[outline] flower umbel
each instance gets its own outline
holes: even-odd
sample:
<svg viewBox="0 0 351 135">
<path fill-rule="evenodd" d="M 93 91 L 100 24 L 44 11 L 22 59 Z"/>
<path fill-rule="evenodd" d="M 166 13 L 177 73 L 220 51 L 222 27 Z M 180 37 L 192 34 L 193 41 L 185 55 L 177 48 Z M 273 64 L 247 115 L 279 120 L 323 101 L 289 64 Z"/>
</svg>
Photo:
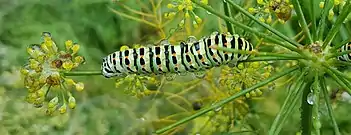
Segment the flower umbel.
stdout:
<svg viewBox="0 0 351 135">
<path fill-rule="evenodd" d="M 76 82 L 72 79 L 65 77 L 63 73 L 64 72 L 70 71 L 76 68 L 81 64 L 84 63 L 84 59 L 82 56 L 78 56 L 77 53 L 79 49 L 79 45 L 74 43 L 70 40 L 65 42 L 65 51 L 60 51 L 56 44 L 53 40 L 50 33 L 46 32 L 43 32 L 42 37 L 42 41 L 40 45 L 36 44 L 30 45 L 27 49 L 29 56 L 28 63 L 20 70 L 24 78 L 24 86 L 28 89 L 27 102 L 33 104 L 37 107 L 41 107 L 46 105 L 48 114 L 51 114 L 58 110 L 61 113 L 65 113 L 67 109 L 67 106 L 72 109 L 75 108 L 75 99 L 71 93 L 68 89 L 73 86 L 75 87 L 78 92 L 84 89 L 84 84 L 81 82 Z M 50 101 L 45 104 L 48 99 Z"/>
<path fill-rule="evenodd" d="M 195 28 L 199 27 L 199 23 L 200 25 L 202 23 L 202 19 L 194 13 L 194 8 L 195 10 L 196 6 L 191 0 L 171 0 L 173 1 L 166 6 L 170 9 L 176 10 L 177 11 L 168 12 L 164 14 L 165 18 L 169 19 L 173 19 L 177 14 L 183 14 L 183 18 L 184 17 L 179 24 L 180 27 L 184 27 L 185 21 L 187 19 L 191 19 L 193 20 L 192 23 Z M 208 4 L 208 0 L 201 0 L 202 3 L 207 4 Z"/>
<path fill-rule="evenodd" d="M 263 21 L 261 22 L 271 23 L 272 21 L 272 14 L 276 14 L 275 15 L 278 19 L 279 22 L 284 23 L 288 20 L 290 19 L 293 6 L 294 5 L 290 4 L 289 0 L 257 0 L 257 5 L 259 5 L 255 8 L 251 7 L 247 10 L 251 13 L 256 13 L 260 15 L 259 20 Z"/>
</svg>

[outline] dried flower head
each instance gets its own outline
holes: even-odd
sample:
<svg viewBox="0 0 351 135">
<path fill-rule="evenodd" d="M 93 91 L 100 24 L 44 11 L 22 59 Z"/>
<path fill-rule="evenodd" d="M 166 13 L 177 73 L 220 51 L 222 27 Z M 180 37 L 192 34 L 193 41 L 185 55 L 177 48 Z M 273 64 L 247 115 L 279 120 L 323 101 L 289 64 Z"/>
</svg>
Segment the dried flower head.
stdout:
<svg viewBox="0 0 351 135">
<path fill-rule="evenodd" d="M 50 33 L 46 32 L 43 32 L 42 37 L 42 41 L 40 45 L 36 44 L 30 45 L 27 49 L 29 56 L 28 63 L 21 69 L 21 73 L 24 78 L 24 85 L 28 90 L 28 94 L 26 99 L 29 103 L 33 104 L 37 107 L 41 107 L 45 105 L 45 100 L 50 100 L 47 104 L 47 111 L 50 115 L 57 110 L 61 113 L 66 112 L 67 104 L 71 109 L 75 108 L 75 100 L 71 93 L 68 89 L 73 86 L 75 87 L 78 92 L 84 89 L 84 84 L 81 82 L 76 82 L 72 79 L 66 77 L 63 73 L 64 72 L 70 71 L 76 68 L 81 64 L 84 63 L 84 57 L 76 55 L 80 46 L 74 43 L 70 40 L 65 42 L 65 50 L 61 52 L 53 40 Z M 52 99 L 47 99 L 52 96 Z"/>
<path fill-rule="evenodd" d="M 270 23 L 272 22 L 272 18 L 273 14 L 277 17 L 279 22 L 284 23 L 288 20 L 290 19 L 292 13 L 293 5 L 289 3 L 291 2 L 288 0 L 257 0 L 257 4 L 258 6 L 254 8 L 255 7 L 251 7 L 247 10 L 251 13 L 260 15 L 259 20 L 263 22 Z"/>
<path fill-rule="evenodd" d="M 195 4 L 189 0 L 172 0 L 171 3 L 167 4 L 167 8 L 175 10 L 164 14 L 165 18 L 169 19 L 173 19 L 176 15 L 181 14 L 183 15 L 183 18 L 179 24 L 180 27 L 184 27 L 186 21 L 184 20 L 188 19 L 192 19 L 192 23 L 195 28 L 199 27 L 199 26 L 203 21 L 199 16 L 194 13 L 194 9 L 197 8 Z M 201 0 L 201 2 L 207 5 L 208 4 L 208 0 Z"/>
</svg>

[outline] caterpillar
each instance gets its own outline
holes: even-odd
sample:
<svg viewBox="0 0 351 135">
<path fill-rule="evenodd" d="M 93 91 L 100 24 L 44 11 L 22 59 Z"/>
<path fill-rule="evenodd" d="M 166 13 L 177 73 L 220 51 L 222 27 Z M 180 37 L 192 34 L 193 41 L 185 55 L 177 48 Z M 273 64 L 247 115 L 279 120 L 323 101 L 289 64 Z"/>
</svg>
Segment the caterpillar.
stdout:
<svg viewBox="0 0 351 135">
<path fill-rule="evenodd" d="M 347 53 L 349 54 L 343 54 L 345 55 L 338 56 L 338 60 L 343 61 L 351 61 L 351 53 Z M 351 42 L 348 43 L 344 45 L 340 48 L 339 52 L 342 52 L 347 51 L 351 49 Z"/>
<path fill-rule="evenodd" d="M 243 38 L 236 35 L 232 35 L 229 33 L 224 34 L 224 33 L 213 32 L 209 37 L 203 37 L 199 40 L 192 36 L 188 38 L 186 42 L 182 41 L 179 45 L 172 45 L 166 41 L 167 42 L 161 42 L 159 46 L 152 46 L 130 49 L 114 52 L 103 58 L 103 61 L 101 66 L 102 74 L 107 78 L 132 74 L 151 74 L 180 73 L 203 71 L 210 68 L 245 60 L 249 57 L 249 54 L 243 54 L 226 52 L 214 49 L 213 46 L 223 47 L 249 51 L 253 50 L 253 45 Z"/>
</svg>

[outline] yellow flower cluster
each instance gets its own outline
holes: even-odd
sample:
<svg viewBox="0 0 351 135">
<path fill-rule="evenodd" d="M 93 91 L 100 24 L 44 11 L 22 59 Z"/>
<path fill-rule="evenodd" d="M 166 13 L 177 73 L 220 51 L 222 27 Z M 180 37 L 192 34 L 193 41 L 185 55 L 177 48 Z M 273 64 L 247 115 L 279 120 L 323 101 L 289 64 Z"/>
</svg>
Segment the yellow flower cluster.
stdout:
<svg viewBox="0 0 351 135">
<path fill-rule="evenodd" d="M 289 0 L 267 0 L 269 1 L 263 0 L 257 0 L 258 7 L 255 8 L 251 7 L 247 10 L 251 13 L 254 14 L 258 14 L 260 15 L 259 20 L 262 22 L 271 23 L 272 21 L 272 14 L 276 14 L 274 15 L 277 17 L 279 22 L 284 23 L 288 20 L 290 19 L 292 13 L 291 12 L 293 8 L 293 5 L 291 5 Z"/>
<path fill-rule="evenodd" d="M 28 63 L 21 69 L 21 73 L 24 79 L 24 85 L 28 90 L 28 94 L 26 99 L 29 103 L 33 104 L 37 107 L 43 107 L 48 97 L 53 97 L 46 105 L 48 114 L 52 114 L 57 110 L 61 113 L 65 113 L 67 109 L 67 106 L 72 109 L 74 109 L 76 105 L 75 99 L 67 88 L 74 86 L 77 91 L 82 91 L 84 88 L 84 84 L 81 82 L 75 82 L 73 79 L 67 78 L 64 76 L 63 72 L 70 71 L 76 68 L 81 64 L 84 63 L 84 59 L 82 56 L 78 56 L 77 53 L 80 47 L 78 44 L 74 44 L 71 40 L 65 42 L 66 51 L 59 51 L 59 48 L 53 40 L 50 33 L 46 32 L 43 32 L 42 37 L 42 42 L 39 46 L 38 44 L 31 45 L 27 48 L 27 52 L 29 55 Z"/>
<path fill-rule="evenodd" d="M 149 76 L 151 75 L 144 76 L 133 74 L 131 74 L 117 79 L 115 85 L 116 88 L 120 88 L 124 89 L 124 93 L 139 98 L 141 98 L 150 94 L 150 90 L 156 90 L 158 85 L 160 85 L 160 83 L 159 79 L 156 78 L 156 76 Z M 121 45 L 120 51 L 123 51 L 129 49 L 129 47 L 125 45 L 123 45 L 122 47 Z M 132 48 L 139 48 L 144 46 L 137 44 L 136 44 L 132 46 L 134 47 Z"/>
<path fill-rule="evenodd" d="M 197 7 L 196 6 L 191 0 L 172 0 L 172 2 L 167 5 L 167 8 L 175 10 L 176 11 L 168 12 L 164 14 L 165 18 L 169 19 L 173 19 L 177 14 L 183 14 L 183 18 L 179 24 L 179 27 L 184 27 L 186 20 L 187 19 L 191 19 L 193 20 L 192 23 L 195 28 L 199 27 L 199 23 L 200 25 L 203 21 L 200 17 L 195 14 L 193 10 Z M 207 5 L 208 4 L 208 0 L 201 0 L 201 2 Z"/>
<path fill-rule="evenodd" d="M 228 90 L 228 95 L 232 95 L 240 91 L 244 88 L 247 88 L 266 79 L 271 76 L 271 74 L 273 71 L 273 67 L 265 62 L 253 62 L 251 63 L 240 63 L 237 67 L 233 68 L 230 68 L 227 66 L 222 69 L 220 80 L 219 82 L 221 87 L 223 87 Z M 263 94 L 262 90 L 266 88 L 260 88 L 262 89 L 257 89 L 246 94 L 245 97 L 247 98 L 260 96 Z M 271 84 L 267 86 L 267 89 L 271 89 L 270 90 L 274 88 L 274 84 Z"/>
<path fill-rule="evenodd" d="M 341 11 L 341 10 L 344 6 L 346 3 L 346 1 L 342 0 L 333 0 L 333 4 L 331 8 L 328 12 L 328 20 L 332 20 L 334 17 L 334 9 L 335 7 L 339 7 L 339 11 Z M 319 7 L 323 9 L 325 6 L 324 7 L 325 3 L 324 2 L 320 2 L 319 5 Z"/>
</svg>

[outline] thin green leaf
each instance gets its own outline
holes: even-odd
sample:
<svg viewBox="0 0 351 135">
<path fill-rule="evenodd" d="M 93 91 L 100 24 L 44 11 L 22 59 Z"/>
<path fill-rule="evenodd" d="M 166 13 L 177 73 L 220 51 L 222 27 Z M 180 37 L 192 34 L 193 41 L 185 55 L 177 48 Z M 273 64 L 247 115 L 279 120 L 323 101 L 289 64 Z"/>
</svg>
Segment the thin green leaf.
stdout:
<svg viewBox="0 0 351 135">
<path fill-rule="evenodd" d="M 346 51 L 334 53 L 329 56 L 326 56 L 326 60 L 328 60 L 328 59 L 340 56 L 342 56 L 342 55 L 351 53 L 351 50 L 348 50 Z"/>
<path fill-rule="evenodd" d="M 316 23 L 315 8 L 315 0 L 311 0 L 310 3 L 311 10 L 310 14 L 311 12 L 312 27 L 311 32 L 312 30 L 311 34 L 312 34 L 313 41 L 316 41 L 317 39 L 317 32 Z"/>
<path fill-rule="evenodd" d="M 325 0 L 324 3 L 325 4 L 324 7 L 321 12 L 322 15 L 317 28 L 318 37 L 320 41 L 324 38 L 323 37 L 326 19 L 328 14 L 328 10 L 329 11 L 331 7 L 329 7 L 330 1 L 331 0 Z"/>
<path fill-rule="evenodd" d="M 248 17 L 253 20 L 257 23 L 270 31 L 279 37 L 283 39 L 288 42 L 297 47 L 301 46 L 300 44 L 293 40 L 276 30 L 270 26 L 260 21 L 255 17 L 252 15 L 247 11 L 240 6 L 235 3 L 231 0 L 227 0 L 227 2 L 233 6 L 235 8 Z"/>
<path fill-rule="evenodd" d="M 313 81 L 305 79 L 308 81 L 307 84 L 308 87 L 305 87 L 305 89 L 303 91 L 301 106 L 301 113 L 300 111 L 301 117 L 301 130 L 303 135 L 311 135 L 312 127 L 312 105 L 308 103 L 309 98 L 311 91 L 311 86 Z"/>
<path fill-rule="evenodd" d="M 98 75 L 102 75 L 101 71 L 99 70 L 95 70 L 91 71 L 71 71 L 63 72 L 61 73 L 65 76 L 85 76 Z"/>
<path fill-rule="evenodd" d="M 307 40 L 308 38 L 310 44 L 314 43 L 313 42 L 313 40 L 308 27 L 302 10 L 300 4 L 298 0 L 293 0 L 292 2 L 294 6 L 296 12 L 299 19 L 299 22 L 305 34 L 306 37 L 307 35 Z"/>
<path fill-rule="evenodd" d="M 297 101 L 297 98 L 298 100 L 300 96 L 298 96 L 300 92 L 299 91 L 303 83 L 303 77 L 305 76 L 306 70 L 304 70 L 296 80 L 297 80 L 297 82 L 292 84 L 291 88 L 280 110 L 276 116 L 275 119 L 272 124 L 269 131 L 269 135 L 274 135 L 279 133 L 280 129 L 279 128 L 278 129 L 279 125 L 283 125 L 286 117 L 288 117 L 289 112 L 293 110 L 291 106 L 295 106 L 295 104 L 291 101 Z M 299 90 L 296 90 L 297 89 Z M 290 109 L 292 110 L 289 110 Z"/>
<path fill-rule="evenodd" d="M 348 43 L 351 42 L 351 39 L 346 39 L 348 40 L 345 40 L 339 43 L 339 44 L 332 47 L 331 50 L 333 52 L 337 51 L 339 48 Z"/>
<path fill-rule="evenodd" d="M 347 90 L 348 94 L 351 94 L 351 87 L 350 89 L 351 84 L 347 82 L 347 81 L 342 78 L 337 76 L 337 75 L 332 72 L 333 71 L 329 69 L 331 68 L 327 68 L 326 71 L 339 85 Z"/>
<path fill-rule="evenodd" d="M 302 59 L 304 58 L 292 57 L 288 58 L 290 57 L 279 57 L 263 56 L 259 56 L 257 57 L 251 57 L 246 60 L 242 61 L 244 62 L 248 62 L 261 61 L 270 61 L 285 60 L 295 60 Z"/>
<path fill-rule="evenodd" d="M 276 39 L 271 36 L 260 32 L 255 29 L 254 29 L 236 21 L 229 17 L 224 15 L 219 12 L 215 11 L 214 9 L 209 6 L 202 3 L 197 0 L 190 0 L 193 2 L 206 10 L 211 13 L 229 22 L 230 22 L 236 26 L 241 28 L 247 31 L 249 31 L 257 35 L 258 36 L 262 37 L 275 43 L 278 45 L 279 45 L 288 49 L 299 53 L 302 54 L 302 51 L 297 48 L 293 45 L 289 44 L 285 44 L 278 39 Z M 229 2 L 229 1 L 230 0 L 226 1 Z"/>
<path fill-rule="evenodd" d="M 283 57 L 290 58 L 294 57 L 292 58 L 304 59 L 304 57 L 303 57 L 298 54 L 280 54 L 276 53 L 264 52 L 257 52 L 249 51 L 234 49 L 223 47 L 219 47 L 217 46 L 213 48 L 215 48 L 215 49 L 227 52 L 235 53 L 246 54 L 254 54 L 256 56 L 266 56 Z"/>
<path fill-rule="evenodd" d="M 334 115 L 333 108 L 332 110 L 331 103 L 329 97 L 328 91 L 326 86 L 326 82 L 323 76 L 322 78 L 321 76 L 320 80 L 320 84 L 323 94 L 324 99 L 326 103 L 328 114 L 331 121 L 333 125 L 334 129 L 334 131 L 335 135 L 341 135 L 336 121 Z"/>
<path fill-rule="evenodd" d="M 322 47 L 323 49 L 331 43 L 335 36 L 339 31 L 342 24 L 348 15 L 351 11 L 351 5 L 350 0 L 348 0 L 344 6 L 342 10 L 340 15 L 337 17 L 336 21 L 330 31 L 329 31 L 325 40 Z"/>
<path fill-rule="evenodd" d="M 320 77 L 321 78 L 318 73 L 316 73 L 314 78 L 314 82 L 311 88 L 311 89 L 313 93 L 313 97 L 312 102 L 313 102 L 312 111 L 312 120 L 314 129 L 314 133 L 317 135 L 320 135 L 321 122 L 320 121 L 319 116 L 320 118 L 319 113 L 320 93 L 321 89 L 319 81 Z"/>
<path fill-rule="evenodd" d="M 232 15 L 230 11 L 230 7 L 229 7 L 228 3 L 223 1 L 224 12 L 226 16 L 231 17 L 232 19 Z M 229 32 L 233 34 L 235 33 L 235 30 L 231 23 L 229 21 L 225 21 L 226 23 L 226 24 L 228 31 Z"/>
<path fill-rule="evenodd" d="M 177 122 L 158 130 L 154 133 L 159 134 L 160 134 L 177 127 L 178 126 L 196 118 L 210 111 L 220 107 L 234 100 L 239 97 L 244 95 L 249 92 L 265 85 L 271 82 L 294 71 L 298 69 L 298 67 L 293 67 L 295 68 L 288 69 L 284 71 L 272 76 L 261 82 L 256 84 L 251 87 L 241 91 L 232 96 L 229 97 L 215 104 L 210 107 L 205 108 L 194 114 L 181 120 L 177 121 Z"/>
</svg>

